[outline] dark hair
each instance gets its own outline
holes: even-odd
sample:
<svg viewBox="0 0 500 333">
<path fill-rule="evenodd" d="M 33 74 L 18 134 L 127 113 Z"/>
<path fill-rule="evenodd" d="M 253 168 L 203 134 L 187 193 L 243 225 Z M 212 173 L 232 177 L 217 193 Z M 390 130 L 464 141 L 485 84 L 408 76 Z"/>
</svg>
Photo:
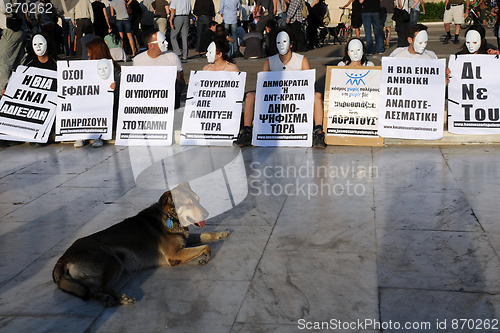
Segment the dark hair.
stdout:
<svg viewBox="0 0 500 333">
<path fill-rule="evenodd" d="M 360 59 L 361 65 L 365 65 L 366 64 L 368 60 L 367 61 L 366 51 L 366 47 L 365 43 L 358 38 L 351 38 L 348 43 L 346 43 L 344 50 L 344 56 L 342 60 L 343 61 L 345 65 L 349 65 L 352 62 L 350 57 L 349 56 L 348 51 L 348 47 L 349 43 L 353 40 L 358 40 L 361 42 L 363 49 L 363 54 L 361 60 Z"/>
<path fill-rule="evenodd" d="M 249 32 L 253 32 L 256 31 L 257 27 L 257 25 L 256 24 L 252 22 L 252 24 L 251 22 L 248 26 L 249 28 Z"/>
<path fill-rule="evenodd" d="M 265 27 L 272 29 L 277 27 L 277 24 L 275 19 L 269 19 L 266 24 Z"/>
<path fill-rule="evenodd" d="M 113 59 L 110 53 L 110 51 L 107 45 L 100 37 L 96 37 L 91 41 L 86 44 L 86 47 L 89 54 L 89 60 L 93 60 L 108 59 L 112 60 L 113 64 L 119 69 L 120 69 L 120 65 L 116 62 Z"/>
<path fill-rule="evenodd" d="M 219 24 L 215 21 L 213 20 L 209 23 L 209 27 L 217 26 Z"/>
<path fill-rule="evenodd" d="M 222 52 L 222 59 L 229 62 L 234 63 L 234 61 L 231 56 L 230 58 L 228 55 L 230 48 L 228 42 L 222 39 L 219 38 L 214 41 L 216 48 L 216 53 Z"/>
<path fill-rule="evenodd" d="M 159 30 L 155 28 L 150 28 L 152 29 L 146 29 L 143 33 L 143 37 L 146 44 L 148 44 L 152 41 L 153 37 L 153 35 L 160 31 Z"/>
<path fill-rule="evenodd" d="M 465 35 L 466 36 L 469 31 L 473 30 L 477 31 L 480 35 L 481 39 L 481 45 L 477 52 L 475 53 L 480 54 L 487 54 L 488 47 L 487 46 L 487 42 L 485 37 L 486 33 L 485 28 L 481 25 L 476 24 L 471 26 L 466 30 Z M 456 54 L 470 54 L 465 41 L 462 47 Z"/>
<path fill-rule="evenodd" d="M 408 37 L 414 39 L 416 34 L 421 31 L 425 31 L 429 28 L 428 27 L 422 24 L 415 24 L 410 27 L 408 33 Z"/>
<path fill-rule="evenodd" d="M 217 24 L 216 30 L 216 34 L 221 37 L 224 37 L 225 39 L 226 34 L 226 30 L 224 24 Z"/>
<path fill-rule="evenodd" d="M 111 32 L 109 33 L 112 37 L 113 42 L 116 44 L 120 44 L 122 39 L 121 38 L 120 33 L 119 35 L 119 30 L 116 24 L 115 23 L 111 23 L 110 25 L 111 29 Z"/>
</svg>

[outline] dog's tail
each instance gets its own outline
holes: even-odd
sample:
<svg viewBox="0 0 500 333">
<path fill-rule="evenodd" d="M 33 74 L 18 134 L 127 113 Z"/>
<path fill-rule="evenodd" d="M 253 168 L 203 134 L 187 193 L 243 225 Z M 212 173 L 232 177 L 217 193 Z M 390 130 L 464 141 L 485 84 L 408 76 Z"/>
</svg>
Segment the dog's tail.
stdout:
<svg viewBox="0 0 500 333">
<path fill-rule="evenodd" d="M 62 290 L 66 292 L 81 298 L 84 300 L 88 300 L 90 296 L 90 292 L 88 288 L 84 285 L 73 279 L 69 273 L 67 264 L 62 258 L 58 260 L 55 266 L 52 274 L 53 280 L 58 286 Z"/>
</svg>

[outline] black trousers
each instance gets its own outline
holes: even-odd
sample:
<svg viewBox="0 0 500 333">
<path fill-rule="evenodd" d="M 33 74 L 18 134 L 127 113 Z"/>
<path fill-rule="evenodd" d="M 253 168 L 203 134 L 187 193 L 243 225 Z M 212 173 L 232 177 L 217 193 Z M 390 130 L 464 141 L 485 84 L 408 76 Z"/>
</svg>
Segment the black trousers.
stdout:
<svg viewBox="0 0 500 333">
<path fill-rule="evenodd" d="M 94 30 L 93 25 L 90 19 L 89 18 L 85 18 L 83 19 L 77 19 L 76 22 L 76 27 L 75 31 L 76 39 L 76 49 L 77 57 L 81 59 L 82 53 L 82 43 L 81 43 L 83 35 L 86 34 L 93 33 Z"/>
</svg>

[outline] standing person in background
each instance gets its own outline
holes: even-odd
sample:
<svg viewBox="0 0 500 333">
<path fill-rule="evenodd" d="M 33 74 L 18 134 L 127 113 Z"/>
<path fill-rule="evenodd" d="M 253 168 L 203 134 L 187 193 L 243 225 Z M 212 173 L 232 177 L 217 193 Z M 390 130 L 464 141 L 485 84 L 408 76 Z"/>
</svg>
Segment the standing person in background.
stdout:
<svg viewBox="0 0 500 333">
<path fill-rule="evenodd" d="M 76 54 L 79 59 L 83 58 L 82 57 L 82 45 L 81 41 L 84 34 L 94 30 L 93 27 L 94 16 L 92 6 L 89 0 L 79 0 L 76 4 L 71 11 L 71 15 L 73 24 L 76 28 Z"/>
<path fill-rule="evenodd" d="M 265 24 L 266 26 L 268 20 L 273 18 L 274 16 L 274 4 L 273 0 L 257 0 L 255 5 L 259 7 L 261 11 L 261 15 L 257 24 L 257 31 L 261 33 L 265 30 Z"/>
<path fill-rule="evenodd" d="M 92 3 L 92 7 L 94 15 L 94 20 L 93 24 L 95 33 L 98 37 L 104 38 L 110 28 L 107 17 L 106 7 L 101 0 L 96 0 Z"/>
<path fill-rule="evenodd" d="M 154 29 L 155 22 L 154 21 L 154 11 L 153 4 L 154 0 L 145 0 L 140 2 L 142 16 L 141 14 L 141 28 L 142 32 L 149 30 Z M 144 36 L 141 35 L 140 45 L 147 45 L 144 41 Z"/>
<path fill-rule="evenodd" d="M 169 3 L 165 0 L 155 0 L 154 4 L 153 4 L 155 11 L 155 21 L 158 27 L 158 30 L 164 34 L 165 35 L 167 35 L 168 17 L 170 14 L 170 10 Z"/>
<path fill-rule="evenodd" d="M 195 47 L 198 52 L 204 52 L 207 50 L 201 50 L 199 47 L 201 38 L 209 28 L 210 22 L 215 20 L 215 8 L 213 0 L 196 0 L 194 5 L 193 12 L 196 18 L 197 35 L 197 39 Z"/>
<path fill-rule="evenodd" d="M 61 5 L 61 9 L 63 13 L 62 16 L 63 43 L 63 48 L 65 56 L 73 56 L 76 54 L 75 41 L 75 34 L 76 32 L 75 27 L 73 24 L 72 15 L 71 13 L 72 7 L 70 6 L 71 2 L 70 0 L 61 0 L 57 3 Z"/>
<path fill-rule="evenodd" d="M 425 11 L 424 0 L 409 0 L 410 10 L 410 27 L 418 23 L 419 16 L 420 12 L 420 5 L 422 8 L 422 13 L 425 14 Z"/>
<path fill-rule="evenodd" d="M 132 27 L 129 14 L 128 14 L 126 5 L 125 1 L 119 0 L 114 0 L 110 2 L 111 11 L 111 15 L 114 16 L 116 12 L 116 24 L 120 33 L 121 38 L 124 39 L 124 33 L 127 36 L 133 57 L 136 55 L 135 39 L 132 33 Z M 128 1 L 131 2 L 131 0 Z"/>
<path fill-rule="evenodd" d="M 323 0 L 315 0 L 313 5 L 309 13 L 307 20 L 307 27 L 308 41 L 309 43 L 308 48 L 311 49 L 318 48 L 319 46 L 318 32 L 318 28 L 323 25 L 323 20 L 326 13 L 328 9 L 326 5 Z"/>
<path fill-rule="evenodd" d="M 448 44 L 452 37 L 451 34 L 451 22 L 453 21 L 455 25 L 455 37 L 453 41 L 454 44 L 459 44 L 459 37 L 461 25 L 464 23 L 464 0 L 445 0 L 445 10 L 443 19 L 446 36 L 444 40 L 443 39 L 443 44 Z M 466 0 L 466 6 L 465 17 L 469 14 L 470 1 Z"/>
<path fill-rule="evenodd" d="M 216 32 L 217 24 L 218 23 L 214 20 L 209 23 L 209 28 L 204 34 L 201 38 L 199 48 L 199 54 L 200 56 L 204 56 L 207 52 L 208 46 L 216 39 L 217 35 Z"/>
<path fill-rule="evenodd" d="M 276 20 L 276 24 L 279 28 L 287 26 L 286 25 L 286 17 L 287 19 L 286 9 L 287 5 L 285 0 L 273 0 L 274 16 L 275 22 Z"/>
<path fill-rule="evenodd" d="M 351 25 L 353 28 L 355 32 L 356 36 L 356 38 L 360 38 L 360 29 L 363 23 L 362 22 L 362 6 L 359 0 L 349 0 L 348 3 L 341 7 L 339 8 L 343 9 L 346 8 L 350 5 L 352 4 L 351 19 Z"/>
<path fill-rule="evenodd" d="M 397 4 L 396 6 L 401 12 L 396 20 L 396 29 L 398 37 L 398 42 L 397 47 L 405 47 L 409 45 L 407 39 L 410 27 L 410 17 L 409 0 L 397 0 Z"/>
<path fill-rule="evenodd" d="M 229 54 L 230 57 L 238 52 L 237 38 L 236 33 L 237 25 L 238 13 L 240 9 L 240 0 L 221 0 L 219 9 L 219 13 L 221 14 L 227 35 L 234 41 L 230 43 L 231 48 Z"/>
<path fill-rule="evenodd" d="M 302 7 L 303 5 L 301 0 L 291 0 L 288 7 L 287 12 L 287 18 L 286 22 L 289 28 L 295 37 L 296 41 L 293 46 L 296 48 L 294 51 L 302 52 L 306 51 L 305 36 L 302 29 L 302 23 L 304 19 L 302 13 Z"/>
<path fill-rule="evenodd" d="M 394 11 L 395 4 L 395 0 L 381 0 L 381 8 L 380 19 L 381 29 L 383 33 L 384 39 L 384 45 L 386 49 L 390 48 L 391 32 L 392 28 L 394 24 L 392 18 Z"/>
<path fill-rule="evenodd" d="M 178 34 L 181 33 L 182 45 L 182 60 L 186 61 L 188 57 L 188 44 L 189 22 L 189 16 L 192 9 L 190 0 L 172 0 L 170 4 L 170 16 L 171 34 L 170 39 L 172 44 L 173 52 L 181 58 L 181 53 L 177 39 Z"/>
<path fill-rule="evenodd" d="M 362 5 L 362 17 L 363 25 L 365 33 L 365 38 L 367 46 L 367 54 L 379 53 L 380 54 L 384 52 L 383 39 L 382 32 L 380 28 L 379 14 L 380 12 L 380 0 L 359 0 Z M 375 51 L 373 46 L 372 29 L 375 36 Z"/>
</svg>

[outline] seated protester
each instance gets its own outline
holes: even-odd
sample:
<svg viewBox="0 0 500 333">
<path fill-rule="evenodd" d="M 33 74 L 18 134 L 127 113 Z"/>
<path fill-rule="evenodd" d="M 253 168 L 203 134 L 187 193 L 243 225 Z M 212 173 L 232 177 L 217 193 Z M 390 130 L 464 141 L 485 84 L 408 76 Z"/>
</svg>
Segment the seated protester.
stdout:
<svg viewBox="0 0 500 333">
<path fill-rule="evenodd" d="M 28 54 L 23 63 L 24 66 L 56 71 L 57 71 L 57 65 L 56 60 L 51 51 L 52 49 L 49 44 L 47 36 L 45 33 L 36 33 L 32 38 L 32 52 L 28 52 Z M 55 127 L 53 124 L 47 143 L 39 143 L 31 142 L 30 145 L 36 147 L 42 147 L 54 142 L 55 142 Z"/>
<path fill-rule="evenodd" d="M 243 37 L 241 45 L 245 47 L 244 54 L 244 59 L 255 58 L 259 58 L 264 57 L 263 44 L 263 38 L 264 38 L 262 34 L 256 31 L 257 28 L 255 23 L 249 23 L 249 32 Z"/>
<path fill-rule="evenodd" d="M 217 22 L 215 21 L 211 21 L 209 25 L 209 29 L 204 33 L 200 40 L 199 48 L 199 52 L 200 56 L 206 55 L 208 47 L 216 38 L 216 32 Z"/>
<path fill-rule="evenodd" d="M 120 82 L 121 66 L 117 62 L 113 60 L 109 49 L 105 42 L 98 36 L 86 44 L 87 50 L 88 60 L 93 60 L 108 59 L 112 60 L 113 65 L 114 81 L 110 87 L 114 92 L 113 115 L 114 129 L 116 126 L 116 122 L 118 114 L 118 108 L 119 88 Z M 102 147 L 104 143 L 100 138 L 93 140 L 92 147 L 97 148 Z M 82 147 L 86 144 L 84 140 L 77 140 L 74 145 L 77 148 Z"/>
<path fill-rule="evenodd" d="M 216 27 L 216 34 L 215 39 L 220 39 L 228 42 L 229 43 L 233 43 L 234 41 L 234 39 L 228 35 L 227 36 L 226 30 L 224 24 L 218 24 Z"/>
<path fill-rule="evenodd" d="M 364 43 L 358 38 L 353 38 L 346 44 L 344 54 L 345 54 L 343 60 L 336 65 L 339 66 L 347 66 L 351 67 L 356 66 L 374 66 L 373 62 L 367 60 L 366 51 L 366 47 Z"/>
<path fill-rule="evenodd" d="M 141 53 L 134 57 L 133 62 L 134 66 L 177 66 L 177 77 L 175 85 L 175 108 L 180 108 L 180 99 L 181 93 L 185 86 L 185 82 L 183 74 L 183 69 L 180 58 L 175 53 L 168 51 L 168 43 L 165 36 L 156 29 L 154 29 L 144 33 L 144 38 L 147 43 L 148 47 L 147 51 Z"/>
<path fill-rule="evenodd" d="M 397 47 L 390 55 L 390 57 L 418 58 L 433 59 L 438 59 L 435 53 L 429 50 L 426 50 L 428 39 L 427 26 L 420 24 L 416 24 L 410 27 L 407 40 L 410 45 L 406 47 Z"/>
<path fill-rule="evenodd" d="M 204 71 L 229 71 L 240 72 L 239 68 L 235 65 L 232 59 L 228 57 L 227 53 L 228 55 L 230 49 L 228 44 L 221 40 L 217 40 L 209 45 L 207 53 L 207 61 L 210 63 L 203 68 Z"/>
<path fill-rule="evenodd" d="M 278 54 L 270 57 L 266 60 L 263 67 L 263 71 L 293 71 L 310 70 L 310 65 L 308 60 L 305 56 L 292 52 L 293 40 L 287 32 L 284 30 L 278 33 L 276 42 L 278 49 Z M 255 92 L 250 92 L 246 94 L 243 121 L 243 129 L 241 130 L 235 143 L 239 146 L 250 146 L 252 138 L 252 124 L 254 116 L 255 102 Z M 327 148 L 324 140 L 325 136 L 322 125 L 323 123 L 323 105 L 321 93 L 316 92 L 314 98 L 314 118 L 313 147 L 322 148 Z"/>
<path fill-rule="evenodd" d="M 111 30 L 104 38 L 104 41 L 108 47 L 113 60 L 116 61 L 122 61 L 127 62 L 128 58 L 123 48 L 123 41 L 120 36 L 118 28 L 115 23 L 110 24 Z"/>
<path fill-rule="evenodd" d="M 455 55 L 466 54 L 488 54 L 488 49 L 487 42 L 485 37 L 486 33 L 485 28 L 481 25 L 471 25 L 466 31 L 465 36 L 465 40 L 464 44 L 460 50 Z"/>
</svg>

